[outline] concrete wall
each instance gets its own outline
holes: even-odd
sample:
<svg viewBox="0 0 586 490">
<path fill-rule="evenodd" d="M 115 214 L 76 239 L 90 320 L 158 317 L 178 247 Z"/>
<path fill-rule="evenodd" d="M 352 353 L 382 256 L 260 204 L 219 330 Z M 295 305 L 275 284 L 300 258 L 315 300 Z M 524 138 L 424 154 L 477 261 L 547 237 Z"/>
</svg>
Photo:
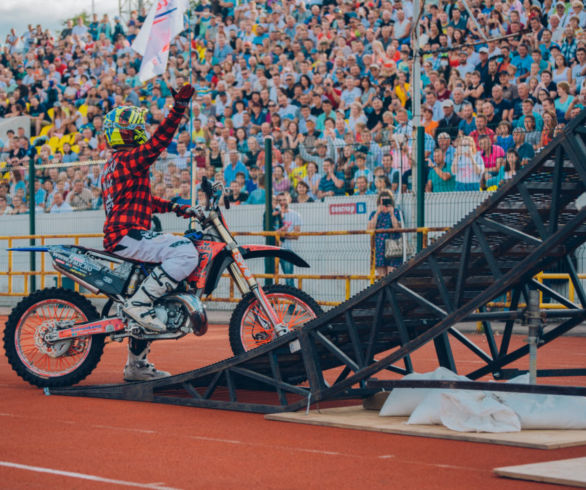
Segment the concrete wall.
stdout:
<svg viewBox="0 0 586 490">
<path fill-rule="evenodd" d="M 16 134 L 17 128 L 22 127 L 24 128 L 27 138 L 30 138 L 30 116 L 19 116 L 21 117 L 7 118 L 0 118 L 0 139 L 6 143 L 7 139 L 6 134 L 8 130 L 13 130 Z"/>
</svg>

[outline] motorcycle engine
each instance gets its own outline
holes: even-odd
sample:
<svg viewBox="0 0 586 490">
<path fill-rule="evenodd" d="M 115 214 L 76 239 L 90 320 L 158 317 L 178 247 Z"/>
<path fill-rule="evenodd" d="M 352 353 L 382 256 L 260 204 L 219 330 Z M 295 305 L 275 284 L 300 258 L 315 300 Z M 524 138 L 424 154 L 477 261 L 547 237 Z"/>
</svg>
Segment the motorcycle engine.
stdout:
<svg viewBox="0 0 586 490">
<path fill-rule="evenodd" d="M 198 297 L 188 294 L 174 294 L 162 298 L 155 306 L 155 312 L 158 318 L 166 325 L 169 332 L 177 332 L 180 330 L 184 335 L 192 332 L 199 337 L 207 332 L 207 315 L 202 302 Z"/>
</svg>

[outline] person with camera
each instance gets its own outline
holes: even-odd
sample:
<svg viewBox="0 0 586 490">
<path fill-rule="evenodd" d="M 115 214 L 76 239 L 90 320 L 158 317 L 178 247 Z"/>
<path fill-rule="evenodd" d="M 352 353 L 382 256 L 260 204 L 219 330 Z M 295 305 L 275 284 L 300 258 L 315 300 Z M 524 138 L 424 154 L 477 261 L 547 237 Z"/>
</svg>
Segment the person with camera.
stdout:
<svg viewBox="0 0 586 490">
<path fill-rule="evenodd" d="M 382 190 L 377 198 L 377 209 L 370 214 L 367 229 L 372 230 L 384 230 L 401 228 L 401 220 L 399 211 L 396 208 L 392 193 L 388 190 Z M 375 233 L 375 264 L 377 276 L 381 277 L 392 272 L 402 264 L 402 257 L 387 258 L 385 255 L 385 244 L 386 240 L 391 239 L 395 240 L 401 238 L 401 233 Z"/>
</svg>

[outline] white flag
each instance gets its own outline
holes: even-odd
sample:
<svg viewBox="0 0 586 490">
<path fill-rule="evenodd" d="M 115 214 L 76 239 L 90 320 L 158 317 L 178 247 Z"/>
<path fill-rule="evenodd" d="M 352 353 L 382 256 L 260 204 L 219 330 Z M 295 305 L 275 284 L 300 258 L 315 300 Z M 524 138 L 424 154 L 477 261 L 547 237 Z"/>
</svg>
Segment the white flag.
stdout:
<svg viewBox="0 0 586 490">
<path fill-rule="evenodd" d="M 187 4 L 187 0 L 157 0 L 153 5 L 140 31 L 132 44 L 132 49 L 143 56 L 140 70 L 138 76 L 141 83 L 163 73 L 166 69 L 171 40 L 184 30 L 184 14 Z"/>
</svg>

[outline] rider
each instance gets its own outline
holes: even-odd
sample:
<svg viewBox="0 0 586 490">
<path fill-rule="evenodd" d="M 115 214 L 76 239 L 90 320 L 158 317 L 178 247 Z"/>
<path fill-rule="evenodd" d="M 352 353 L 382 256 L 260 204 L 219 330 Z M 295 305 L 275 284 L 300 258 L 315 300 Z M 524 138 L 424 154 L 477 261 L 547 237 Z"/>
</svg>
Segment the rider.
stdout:
<svg viewBox="0 0 586 490">
<path fill-rule="evenodd" d="M 104 130 L 107 141 L 113 152 L 101 174 L 102 194 L 106 215 L 104 227 L 104 248 L 122 257 L 152 263 L 160 263 L 142 283 L 123 306 L 123 312 L 138 323 L 149 333 L 160 333 L 166 330 L 165 324 L 157 317 L 153 308 L 154 301 L 172 290 L 194 270 L 198 262 L 198 252 L 190 240 L 169 234 L 163 234 L 150 231 L 152 213 L 175 212 L 178 216 L 189 217 L 196 215 L 198 210 L 151 195 L 149 169 L 163 150 L 169 145 L 194 92 L 192 85 L 184 85 L 177 93 L 173 93 L 175 104 L 148 141 L 145 129 L 145 110 L 131 106 L 118 107 L 107 114 L 104 120 Z M 147 359 L 150 342 L 130 338 L 128 360 L 124 370 L 124 379 L 128 381 L 148 380 L 170 375 L 166 372 L 157 370 Z"/>
</svg>

